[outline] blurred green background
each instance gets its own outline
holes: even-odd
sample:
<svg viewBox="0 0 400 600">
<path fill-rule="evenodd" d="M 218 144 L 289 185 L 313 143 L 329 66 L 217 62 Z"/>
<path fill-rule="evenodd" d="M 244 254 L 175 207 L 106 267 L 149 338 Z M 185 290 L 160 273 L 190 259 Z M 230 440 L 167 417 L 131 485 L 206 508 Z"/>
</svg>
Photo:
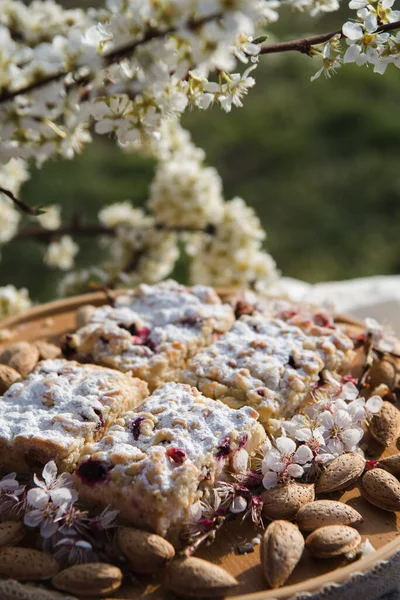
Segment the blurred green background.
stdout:
<svg viewBox="0 0 400 600">
<path fill-rule="evenodd" d="M 264 56 L 256 73 L 257 84 L 245 100 L 245 107 L 226 114 L 217 108 L 204 112 L 192 112 L 184 116 L 183 123 L 192 133 L 195 142 L 206 150 L 208 163 L 216 167 L 223 178 L 225 199 L 240 195 L 255 208 L 268 234 L 266 247 L 276 260 L 283 274 L 312 282 L 400 272 L 400 114 L 399 109 L 400 71 L 391 65 L 384 76 L 373 73 L 371 69 L 345 65 L 331 81 L 320 78 L 312 84 L 309 77 L 321 67 L 317 60 L 291 54 Z M 66 218 L 81 208 L 89 219 L 105 204 L 128 199 L 139 205 L 145 202 L 154 167 L 153 161 L 131 154 L 122 153 L 112 140 L 103 137 L 96 139 L 83 155 L 71 161 L 58 160 L 47 164 L 40 170 L 32 168 L 32 177 L 23 187 L 20 197 L 28 203 L 45 205 L 53 202 L 62 204 Z M 41 248 L 31 241 L 11 243 L 3 248 L 0 266 L 0 285 L 11 283 L 29 288 L 34 300 L 45 300 L 55 296 L 59 272 L 46 268 L 41 261 Z M 335 29 L 346 20 L 349 10 L 344 6 L 340 11 L 313 21 L 302 16 L 285 13 L 273 30 L 282 40 Z M 96 262 L 100 251 L 93 240 L 85 240 L 76 264 L 82 266 Z"/>
</svg>

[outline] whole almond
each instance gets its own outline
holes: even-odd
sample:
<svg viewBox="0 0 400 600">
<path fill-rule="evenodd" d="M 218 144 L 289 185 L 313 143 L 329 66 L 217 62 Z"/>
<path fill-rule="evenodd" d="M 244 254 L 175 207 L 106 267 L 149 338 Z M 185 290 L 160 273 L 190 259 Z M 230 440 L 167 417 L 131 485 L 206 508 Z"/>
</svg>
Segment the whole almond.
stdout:
<svg viewBox="0 0 400 600">
<path fill-rule="evenodd" d="M 55 575 L 59 570 L 59 565 L 55 558 L 50 554 L 32 548 L 12 547 L 0 549 L 0 574 L 18 580 L 25 580 L 36 581 L 49 579 Z"/>
<path fill-rule="evenodd" d="M 39 358 L 42 360 L 54 359 L 61 356 L 61 348 L 60 348 L 54 344 L 47 342 L 43 340 L 39 340 L 34 343 L 39 352 Z"/>
<path fill-rule="evenodd" d="M 297 526 L 287 521 L 281 520 L 271 522 L 264 534 L 261 544 L 261 562 L 264 575 L 271 588 L 277 588 L 283 585 L 287 580 L 297 565 L 302 555 L 304 548 L 304 539 Z"/>
<path fill-rule="evenodd" d="M 237 580 L 222 568 L 205 560 L 195 557 L 189 557 L 173 561 L 170 566 L 166 569 L 163 582 L 166 589 L 184 598 L 214 598 L 223 596 L 228 592 L 238 585 Z"/>
<path fill-rule="evenodd" d="M 79 594 L 79 596 L 104 596 L 118 589 L 121 584 L 123 575 L 120 569 L 113 565 L 105 563 L 86 563 L 77 565 L 64 569 L 52 578 L 52 583 L 55 588 L 68 592 Z"/>
<path fill-rule="evenodd" d="M 45 589 L 42 587 L 37 587 L 30 585 L 23 584 L 12 579 L 0 580 L 0 596 L 1 600 L 77 600 L 77 597 L 67 596 L 56 591 Z"/>
<path fill-rule="evenodd" d="M 371 420 L 369 426 L 369 430 L 372 436 L 381 444 L 387 447 L 393 444 L 399 436 L 400 432 L 400 412 L 394 405 L 387 401 L 383 401 L 383 405 L 379 413 L 375 414 Z"/>
<path fill-rule="evenodd" d="M 27 342 L 17 342 L 7 347 L 0 356 L 0 363 L 10 366 L 22 375 L 22 377 L 26 377 L 35 366 L 39 359 L 39 351 L 34 345 Z"/>
<path fill-rule="evenodd" d="M 391 473 L 395 475 L 399 475 L 400 473 L 400 454 L 396 454 L 382 459 L 379 459 L 378 466 L 383 468 Z"/>
<path fill-rule="evenodd" d="M 0 364 L 0 395 L 4 394 L 12 384 L 21 379 L 20 373 L 8 365 Z"/>
<path fill-rule="evenodd" d="M 317 493 L 328 493 L 345 489 L 351 486 L 363 473 L 365 466 L 365 460 L 358 453 L 346 453 L 339 456 L 329 463 L 318 479 L 315 486 Z"/>
<path fill-rule="evenodd" d="M 396 359 L 381 359 L 373 364 L 370 369 L 368 375 L 368 382 L 372 390 L 382 384 L 387 385 L 390 390 L 394 389 L 396 385 L 397 374 L 400 364 L 396 364 Z"/>
<path fill-rule="evenodd" d="M 353 526 L 361 524 L 363 519 L 360 513 L 350 506 L 341 502 L 328 500 L 318 500 L 302 507 L 297 514 L 296 519 L 299 528 L 304 531 L 313 531 L 321 527 L 329 525 L 346 525 Z"/>
<path fill-rule="evenodd" d="M 279 519 L 292 520 L 295 518 L 298 511 L 302 506 L 314 500 L 315 496 L 314 484 L 309 484 L 293 482 L 288 484 L 281 484 L 273 488 L 262 491 L 263 509 L 263 515 L 271 520 Z"/>
<path fill-rule="evenodd" d="M 361 542 L 361 536 L 357 530 L 345 525 L 329 525 L 320 528 L 312 532 L 306 539 L 306 546 L 311 554 L 319 558 L 329 558 L 345 554 L 357 548 Z"/>
<path fill-rule="evenodd" d="M 0 524 L 0 547 L 12 546 L 16 544 L 23 539 L 26 533 L 26 529 L 21 521 L 7 521 Z"/>
<path fill-rule="evenodd" d="M 386 511 L 392 512 L 400 510 L 400 482 L 392 474 L 385 470 L 378 468 L 374 468 L 364 474 L 362 480 L 361 491 L 364 498 L 372 504 Z"/>
<path fill-rule="evenodd" d="M 76 315 L 76 324 L 77 328 L 80 328 L 88 324 L 90 321 L 94 311 L 96 310 L 96 307 L 92 305 L 83 305 L 77 310 Z"/>
<path fill-rule="evenodd" d="M 128 527 L 119 527 L 117 533 L 117 542 L 122 553 L 126 556 L 133 571 L 138 573 L 147 574 L 154 574 L 161 570 L 170 561 L 174 558 L 175 550 L 173 546 L 166 540 L 162 537 L 153 533 Z"/>
</svg>

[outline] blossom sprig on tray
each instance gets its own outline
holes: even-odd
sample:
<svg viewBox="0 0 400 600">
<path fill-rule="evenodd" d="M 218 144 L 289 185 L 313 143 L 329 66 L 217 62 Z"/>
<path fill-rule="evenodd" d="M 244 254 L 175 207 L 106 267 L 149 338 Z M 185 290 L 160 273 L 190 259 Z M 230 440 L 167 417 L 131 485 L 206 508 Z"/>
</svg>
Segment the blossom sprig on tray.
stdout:
<svg viewBox="0 0 400 600">
<path fill-rule="evenodd" d="M 118 511 L 106 509 L 99 515 L 90 516 L 88 512 L 78 507 L 78 493 L 74 489 L 71 474 L 63 473 L 58 476 L 56 464 L 52 460 L 43 467 L 42 478 L 33 475 L 33 486 L 22 485 L 17 481 L 15 473 L 8 474 L 0 480 L 0 520 L 22 520 L 28 528 L 38 528 L 43 544 L 43 550 L 53 553 L 63 566 L 108 559 L 112 551 L 112 535 L 115 528 Z"/>
<path fill-rule="evenodd" d="M 262 463 L 263 483 L 266 490 L 281 483 L 288 483 L 294 479 L 305 481 L 314 481 L 320 472 L 322 467 L 341 454 L 348 452 L 362 452 L 360 445 L 366 428 L 372 417 L 380 411 L 384 400 L 379 396 L 372 396 L 367 400 L 359 395 L 359 390 L 352 381 L 339 381 L 327 373 L 327 385 L 323 391 L 315 390 L 312 400 L 303 411 L 286 421 L 281 422 L 281 435 L 266 444 Z"/>
<path fill-rule="evenodd" d="M 202 544 L 212 541 L 223 523 L 236 517 L 252 520 L 257 527 L 263 527 L 263 491 L 282 485 L 288 485 L 294 481 L 311 483 L 316 481 L 324 466 L 342 454 L 353 452 L 363 454 L 360 444 L 370 421 L 381 409 L 383 402 L 382 398 L 376 395 L 367 399 L 360 397 L 358 389 L 351 377 L 337 378 L 328 373 L 324 373 L 325 384 L 314 391 L 311 401 L 302 412 L 295 415 L 289 420 L 275 422 L 275 435 L 267 439 L 257 457 L 238 475 L 233 476 L 231 481 L 223 481 L 218 484 L 211 499 L 207 502 L 199 501 L 193 507 L 191 520 L 186 531 L 187 545 L 183 553 L 190 555 Z"/>
</svg>

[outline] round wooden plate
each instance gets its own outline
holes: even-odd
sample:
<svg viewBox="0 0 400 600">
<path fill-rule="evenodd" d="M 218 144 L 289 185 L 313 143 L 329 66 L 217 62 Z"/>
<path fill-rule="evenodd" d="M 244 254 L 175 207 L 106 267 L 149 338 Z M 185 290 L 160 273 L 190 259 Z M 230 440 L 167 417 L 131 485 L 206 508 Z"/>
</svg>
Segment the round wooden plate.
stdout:
<svg viewBox="0 0 400 600">
<path fill-rule="evenodd" d="M 341 499 L 356 508 L 364 517 L 364 522 L 359 529 L 364 539 L 368 538 L 377 551 L 363 559 L 350 564 L 341 559 L 329 560 L 315 560 L 305 553 L 300 563 L 286 585 L 278 590 L 268 590 L 262 575 L 259 559 L 259 546 L 255 546 L 254 552 L 247 554 L 238 554 L 238 548 L 241 543 L 252 540 L 259 532 L 252 523 L 233 521 L 226 524 L 213 544 L 200 550 L 197 555 L 222 566 L 238 579 L 240 585 L 233 594 L 235 600 L 257 600 L 286 599 L 311 594 L 318 594 L 325 588 L 324 597 L 349 599 L 361 597 L 353 590 L 351 582 L 357 573 L 370 574 L 363 588 L 362 600 L 368 600 L 374 597 L 375 588 L 384 591 L 393 578 L 393 569 L 386 575 L 384 565 L 394 567 L 395 577 L 400 584 L 400 514 L 386 512 L 372 506 L 361 497 L 357 486 L 341 494 L 332 495 L 332 499 Z M 1 338 L 0 349 L 12 342 L 21 340 L 34 341 L 42 339 L 57 343 L 61 335 L 75 328 L 75 312 L 81 305 L 89 303 L 96 305 L 105 304 L 106 298 L 102 292 L 96 292 L 38 306 L 19 316 L 10 318 L 1 322 L 0 329 Z M 125 598 L 149 600 L 166 600 L 167 595 L 154 583 L 144 580 L 123 587 L 114 594 L 115 598 Z M 326 595 L 326 585 L 334 584 L 332 589 L 343 590 L 340 586 L 349 586 L 343 596 Z M 369 449 L 372 455 L 380 456 L 382 448 L 372 445 Z M 400 450 L 391 447 L 385 454 L 392 454 Z M 376 585 L 376 577 L 381 578 L 381 582 Z M 369 584 L 374 579 L 375 585 Z M 220 295 L 225 296 L 222 289 Z"/>
</svg>

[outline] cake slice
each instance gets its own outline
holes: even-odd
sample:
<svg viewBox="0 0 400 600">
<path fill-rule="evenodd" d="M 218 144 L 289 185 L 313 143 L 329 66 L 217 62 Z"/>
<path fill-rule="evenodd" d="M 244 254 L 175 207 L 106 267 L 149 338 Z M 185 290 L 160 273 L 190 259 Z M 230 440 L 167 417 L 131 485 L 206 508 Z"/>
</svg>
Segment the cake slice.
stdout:
<svg viewBox="0 0 400 600">
<path fill-rule="evenodd" d="M 13 384 L 0 401 L 0 465 L 10 470 L 21 472 L 29 471 L 54 459 L 61 471 L 72 471 L 85 443 L 100 439 L 111 424 L 125 412 L 138 406 L 148 394 L 147 384 L 140 380 L 114 370 L 88 364 L 84 365 L 62 359 L 44 361 L 38 364 L 25 380 Z"/>
<path fill-rule="evenodd" d="M 112 506 L 120 511 L 120 516 L 127 522 L 174 539 L 184 524 L 189 520 L 191 507 L 200 499 L 206 499 L 218 479 L 226 476 L 227 472 L 246 469 L 248 457 L 265 441 L 265 432 L 257 420 L 257 412 L 248 407 L 234 411 L 224 404 L 204 397 L 198 390 L 187 385 L 168 383 L 158 389 L 145 401 L 137 412 L 129 412 L 115 423 L 101 441 L 86 445 L 75 472 L 75 476 L 81 500 L 97 508 Z"/>
<path fill-rule="evenodd" d="M 290 417 L 306 401 L 314 387 L 319 383 L 321 371 L 326 369 L 336 373 L 348 368 L 353 357 L 353 343 L 346 335 L 339 331 L 317 325 L 311 321 L 301 327 L 279 319 L 257 316 L 242 316 L 230 331 L 209 347 L 202 350 L 189 361 L 188 367 L 182 374 L 182 381 L 196 386 L 208 397 L 221 400 L 233 408 L 249 405 L 259 412 L 261 421 L 266 427 L 271 417 Z"/>
<path fill-rule="evenodd" d="M 210 288 L 198 286 L 189 289 L 172 281 L 168 281 L 153 286 L 143 285 L 132 291 L 117 298 L 114 306 L 103 306 L 94 310 L 88 323 L 72 335 L 64 336 L 63 344 L 64 352 L 67 356 L 90 361 L 133 374 L 148 382 L 150 388 L 154 389 L 165 382 L 175 380 L 188 359 L 200 348 L 211 343 L 216 336 L 229 330 L 234 320 L 233 310 L 231 306 L 222 303 L 215 291 Z"/>
</svg>

